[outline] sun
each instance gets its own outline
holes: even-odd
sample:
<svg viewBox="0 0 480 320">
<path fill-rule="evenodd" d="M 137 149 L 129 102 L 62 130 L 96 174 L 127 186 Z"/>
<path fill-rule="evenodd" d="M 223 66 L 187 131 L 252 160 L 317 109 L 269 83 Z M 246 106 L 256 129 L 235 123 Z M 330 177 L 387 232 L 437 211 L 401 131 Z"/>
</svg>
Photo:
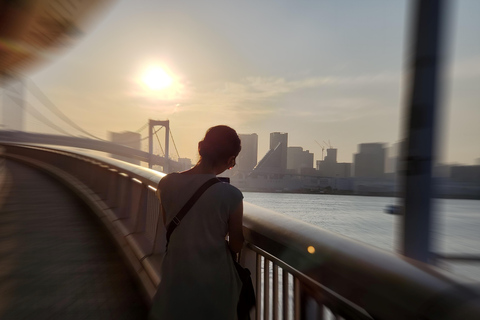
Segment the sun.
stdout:
<svg viewBox="0 0 480 320">
<path fill-rule="evenodd" d="M 174 106 L 180 101 L 184 99 L 188 96 L 186 81 L 182 75 L 175 72 L 175 70 L 164 64 L 153 62 L 151 63 L 147 62 L 142 65 L 132 82 L 136 85 L 132 89 L 132 94 L 146 99 L 149 101 L 155 101 L 172 102 Z"/>
<path fill-rule="evenodd" d="M 162 90 L 170 87 L 173 83 L 173 79 L 162 67 L 154 66 L 156 67 L 151 67 L 144 73 L 142 77 L 142 81 L 149 89 L 154 90 Z"/>
</svg>

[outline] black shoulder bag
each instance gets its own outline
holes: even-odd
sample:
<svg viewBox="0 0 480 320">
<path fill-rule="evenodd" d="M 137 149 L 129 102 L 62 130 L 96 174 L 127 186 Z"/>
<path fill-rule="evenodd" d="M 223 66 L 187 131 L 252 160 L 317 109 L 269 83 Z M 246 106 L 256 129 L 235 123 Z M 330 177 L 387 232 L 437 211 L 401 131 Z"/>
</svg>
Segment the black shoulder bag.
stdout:
<svg viewBox="0 0 480 320">
<path fill-rule="evenodd" d="M 255 294 L 252 281 L 251 282 L 250 272 L 247 268 L 243 268 L 236 260 L 233 251 L 232 253 L 232 258 L 238 274 L 242 282 L 242 288 L 237 307 L 237 312 L 238 320 L 249 320 L 250 318 L 249 312 L 255 305 Z M 209 187 L 221 181 L 217 178 L 212 178 L 204 183 L 192 196 L 167 226 L 166 241 L 167 239 L 166 247 L 168 248 L 170 237 L 172 233 L 194 204 Z"/>
<path fill-rule="evenodd" d="M 236 255 L 233 251 L 230 251 L 233 259 L 234 265 L 242 283 L 242 288 L 240 294 L 239 300 L 237 306 L 237 314 L 238 320 L 250 320 L 250 311 L 256 304 L 255 292 L 251 278 L 251 273 L 249 269 L 242 266 L 237 262 Z"/>
</svg>

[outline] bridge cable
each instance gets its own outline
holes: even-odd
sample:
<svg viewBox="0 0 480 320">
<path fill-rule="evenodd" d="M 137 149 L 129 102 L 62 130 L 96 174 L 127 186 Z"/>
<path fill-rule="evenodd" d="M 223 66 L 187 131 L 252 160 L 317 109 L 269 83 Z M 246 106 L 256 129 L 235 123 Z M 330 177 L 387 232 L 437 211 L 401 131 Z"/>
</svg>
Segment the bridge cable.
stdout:
<svg viewBox="0 0 480 320">
<path fill-rule="evenodd" d="M 43 92 L 35 83 L 32 79 L 28 79 L 30 84 L 34 86 L 27 86 L 32 94 L 43 103 L 44 107 L 45 106 L 62 120 L 74 128 L 83 133 L 97 140 L 106 141 L 106 140 L 100 138 L 90 133 L 79 126 L 73 121 L 60 111 L 55 105 Z"/>
<path fill-rule="evenodd" d="M 161 150 L 165 158 L 165 153 L 163 149 L 159 138 L 157 132 L 162 128 L 164 127 L 162 127 L 159 129 L 154 133 L 156 137 L 159 144 Z"/>
<path fill-rule="evenodd" d="M 146 128 L 149 124 L 148 122 L 143 125 L 137 130 L 135 132 L 139 133 Z"/>
<path fill-rule="evenodd" d="M 55 124 L 46 117 L 31 104 L 25 100 L 22 101 L 31 108 L 26 108 L 21 104 L 23 109 L 29 113 L 38 120 L 44 124 L 57 131 L 64 134 L 64 135 L 71 136 L 75 136 L 66 131 Z"/>
<path fill-rule="evenodd" d="M 25 99 L 22 99 L 10 97 L 10 99 L 12 99 L 19 104 L 21 108 L 25 111 L 26 111 L 42 123 L 55 130 L 64 134 L 64 135 L 71 136 L 75 136 L 61 128 L 52 122 L 39 111 L 30 103 Z M 26 79 L 26 77 L 22 75 L 22 79 Z M 30 107 L 30 109 L 25 107 L 28 106 Z"/>
<path fill-rule="evenodd" d="M 174 145 L 177 155 L 178 159 L 180 159 L 179 153 L 175 142 L 173 136 L 171 129 L 169 128 L 170 135 L 172 139 L 172 141 Z"/>
</svg>

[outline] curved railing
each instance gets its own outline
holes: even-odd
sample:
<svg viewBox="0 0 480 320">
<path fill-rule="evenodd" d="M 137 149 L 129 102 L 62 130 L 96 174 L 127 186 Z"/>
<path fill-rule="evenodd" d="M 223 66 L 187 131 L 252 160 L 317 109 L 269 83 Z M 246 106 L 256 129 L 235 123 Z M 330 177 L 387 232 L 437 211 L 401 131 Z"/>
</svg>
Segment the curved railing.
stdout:
<svg viewBox="0 0 480 320">
<path fill-rule="evenodd" d="M 440 270 L 409 259 L 355 242 L 317 227 L 253 205 L 245 203 L 244 230 L 246 242 L 240 258 L 242 264 L 251 269 L 257 295 L 257 307 L 253 315 L 255 319 L 322 319 L 330 317 L 337 319 L 480 319 L 480 307 L 479 290 L 470 284 Z M 155 188 L 163 174 L 155 171 L 112 159 L 64 149 L 13 145 L 5 144 L 5 156 L 38 167 L 59 179 L 80 196 L 92 209 L 105 225 L 117 243 L 141 284 L 148 299 L 152 298 L 161 277 L 160 267 L 165 241 L 165 230 L 159 218 L 159 203 L 155 195 Z"/>
</svg>

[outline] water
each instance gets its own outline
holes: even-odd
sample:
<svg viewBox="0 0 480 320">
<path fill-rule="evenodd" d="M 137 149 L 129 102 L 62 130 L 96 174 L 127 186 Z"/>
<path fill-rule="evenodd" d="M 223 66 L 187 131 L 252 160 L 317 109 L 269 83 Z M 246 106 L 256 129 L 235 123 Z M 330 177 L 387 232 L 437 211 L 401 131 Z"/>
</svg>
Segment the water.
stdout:
<svg viewBox="0 0 480 320">
<path fill-rule="evenodd" d="M 245 201 L 263 207 L 273 210 L 337 233 L 355 240 L 390 251 L 396 251 L 398 247 L 400 222 L 400 217 L 384 213 L 385 206 L 398 204 L 398 199 L 390 197 L 375 197 L 307 194 L 267 193 L 244 192 Z M 434 206 L 435 217 L 433 227 L 434 252 L 462 254 L 473 254 L 480 255 L 480 200 L 434 199 Z M 439 266 L 452 272 L 467 277 L 476 282 L 480 282 L 480 262 L 456 263 L 442 261 Z"/>
</svg>

